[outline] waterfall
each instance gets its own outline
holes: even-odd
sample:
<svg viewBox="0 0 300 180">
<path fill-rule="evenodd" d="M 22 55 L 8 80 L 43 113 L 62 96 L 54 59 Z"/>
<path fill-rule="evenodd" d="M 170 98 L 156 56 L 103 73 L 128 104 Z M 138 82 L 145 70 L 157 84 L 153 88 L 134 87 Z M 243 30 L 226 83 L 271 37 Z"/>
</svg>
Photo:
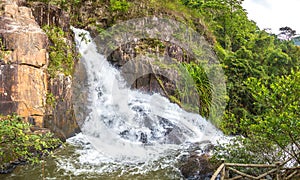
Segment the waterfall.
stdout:
<svg viewBox="0 0 300 180">
<path fill-rule="evenodd" d="M 81 125 L 81 129 L 82 133 L 68 140 L 68 142 L 76 145 L 81 144 L 87 145 L 86 149 L 79 150 L 80 157 L 82 164 L 90 163 L 95 164 L 106 162 L 138 164 L 157 160 L 164 157 L 171 156 L 172 153 L 181 151 L 188 148 L 189 144 L 197 142 L 209 142 L 214 143 L 222 137 L 222 133 L 218 130 L 208 121 L 197 114 L 186 112 L 177 105 L 172 103 L 166 98 L 158 94 L 146 94 L 139 91 L 128 88 L 121 75 L 121 73 L 108 62 L 105 57 L 97 52 L 97 47 L 87 31 L 73 28 L 75 34 L 76 44 L 81 56 L 80 61 L 85 66 L 87 79 L 88 91 L 88 115 Z"/>
</svg>

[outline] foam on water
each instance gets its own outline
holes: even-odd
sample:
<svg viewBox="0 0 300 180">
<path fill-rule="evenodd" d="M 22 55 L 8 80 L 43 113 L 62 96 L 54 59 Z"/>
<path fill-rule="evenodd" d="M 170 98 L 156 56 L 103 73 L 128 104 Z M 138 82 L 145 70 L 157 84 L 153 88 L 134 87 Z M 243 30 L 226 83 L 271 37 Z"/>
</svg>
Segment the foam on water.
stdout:
<svg viewBox="0 0 300 180">
<path fill-rule="evenodd" d="M 198 142 L 209 141 L 213 143 L 223 137 L 222 133 L 215 128 L 212 124 L 197 114 L 190 113 L 183 110 L 177 105 L 172 103 L 166 98 L 158 94 L 147 94 L 127 88 L 125 83 L 118 70 L 111 66 L 104 56 L 97 52 L 97 47 L 87 31 L 73 28 L 75 36 L 77 47 L 81 56 L 81 62 L 86 67 L 89 90 L 89 95 L 88 99 L 90 112 L 81 127 L 82 133 L 67 140 L 71 144 L 82 147 L 76 150 L 77 156 L 75 165 L 70 158 L 60 159 L 59 163 L 64 170 L 71 171 L 75 169 L 77 173 L 99 172 L 100 173 L 119 170 L 126 164 L 127 170 L 134 169 L 133 173 L 142 172 L 146 169 L 160 168 L 171 166 L 175 158 L 186 149 L 189 143 L 194 142 Z M 83 33 L 86 40 L 82 41 Z M 163 157 L 173 156 L 173 158 L 165 158 Z M 159 167 L 155 162 L 160 162 Z M 80 168 L 76 167 L 76 163 Z"/>
</svg>

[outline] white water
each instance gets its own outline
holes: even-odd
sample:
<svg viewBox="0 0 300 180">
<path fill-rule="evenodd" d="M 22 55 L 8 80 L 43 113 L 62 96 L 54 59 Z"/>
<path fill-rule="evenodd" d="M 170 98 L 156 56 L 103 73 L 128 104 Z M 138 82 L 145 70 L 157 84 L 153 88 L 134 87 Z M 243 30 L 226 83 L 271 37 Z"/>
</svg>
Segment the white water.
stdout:
<svg viewBox="0 0 300 180">
<path fill-rule="evenodd" d="M 60 163 L 63 169 L 71 170 L 77 169 L 77 173 L 93 171 L 106 172 L 114 171 L 120 167 L 120 164 L 137 164 L 144 163 L 143 167 L 139 165 L 134 168 L 144 168 L 145 165 L 160 159 L 160 168 L 171 165 L 170 159 L 161 160 L 163 157 L 172 156 L 177 156 L 188 148 L 189 144 L 196 142 L 210 141 L 211 143 L 215 143 L 223 137 L 222 133 L 215 128 L 212 124 L 197 114 L 189 113 L 183 110 L 177 105 L 172 103 L 167 99 L 157 94 L 151 95 L 128 89 L 125 82 L 123 81 L 119 71 L 110 65 L 104 56 L 98 53 L 96 45 L 91 39 L 88 32 L 74 28 L 75 36 L 77 47 L 82 57 L 80 61 L 85 65 L 87 73 L 89 90 L 89 102 L 91 102 L 88 108 L 91 112 L 80 128 L 83 132 L 67 141 L 74 145 L 79 145 L 84 148 L 77 151 L 78 155 L 77 162 L 82 165 L 89 165 L 87 169 L 73 167 L 70 159 L 62 159 Z M 81 34 L 85 34 L 85 38 L 91 42 L 81 41 Z M 97 169 L 90 168 L 97 166 Z"/>
</svg>

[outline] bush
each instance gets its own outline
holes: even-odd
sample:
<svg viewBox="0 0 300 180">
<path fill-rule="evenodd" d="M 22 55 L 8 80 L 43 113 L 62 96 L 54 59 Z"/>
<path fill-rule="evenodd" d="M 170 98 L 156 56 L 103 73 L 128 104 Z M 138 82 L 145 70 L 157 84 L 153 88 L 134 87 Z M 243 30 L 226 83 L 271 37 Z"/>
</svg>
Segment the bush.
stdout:
<svg viewBox="0 0 300 180">
<path fill-rule="evenodd" d="M 0 171 L 4 170 L 9 164 L 13 162 L 24 161 L 32 163 L 38 163 L 41 157 L 50 153 L 50 151 L 58 147 L 62 142 L 58 139 L 53 137 L 53 134 L 49 133 L 43 134 L 35 134 L 30 130 L 31 124 L 23 122 L 21 118 L 15 115 L 11 116 L 1 116 L 0 119 Z"/>
<path fill-rule="evenodd" d="M 128 9 L 130 5 L 126 0 L 110 0 L 110 9 L 113 11 L 119 11 L 126 12 Z"/>
<path fill-rule="evenodd" d="M 43 29 L 46 33 L 51 43 L 49 49 L 49 53 L 50 61 L 48 67 L 48 71 L 51 77 L 55 77 L 55 76 L 57 72 L 61 72 L 65 74 L 66 75 L 70 75 L 73 73 L 74 65 L 75 60 L 78 58 L 77 54 L 73 51 L 73 47 L 68 44 L 66 40 L 66 34 L 61 28 L 57 27 L 44 26 Z"/>
</svg>

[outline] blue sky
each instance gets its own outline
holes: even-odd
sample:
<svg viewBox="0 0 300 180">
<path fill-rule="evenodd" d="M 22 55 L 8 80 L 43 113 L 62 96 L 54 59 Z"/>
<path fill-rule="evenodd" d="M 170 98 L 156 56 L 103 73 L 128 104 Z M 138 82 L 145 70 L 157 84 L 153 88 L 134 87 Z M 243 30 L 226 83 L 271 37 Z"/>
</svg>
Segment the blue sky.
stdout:
<svg viewBox="0 0 300 180">
<path fill-rule="evenodd" d="M 292 29 L 296 30 L 297 34 L 300 34 L 300 0 L 244 0 L 243 5 L 244 9 L 246 9 L 248 13 L 248 17 L 252 20 L 254 20 L 261 29 L 267 28 L 271 28 L 273 33 L 278 33 L 280 27 L 287 26 L 291 27 Z"/>
</svg>

